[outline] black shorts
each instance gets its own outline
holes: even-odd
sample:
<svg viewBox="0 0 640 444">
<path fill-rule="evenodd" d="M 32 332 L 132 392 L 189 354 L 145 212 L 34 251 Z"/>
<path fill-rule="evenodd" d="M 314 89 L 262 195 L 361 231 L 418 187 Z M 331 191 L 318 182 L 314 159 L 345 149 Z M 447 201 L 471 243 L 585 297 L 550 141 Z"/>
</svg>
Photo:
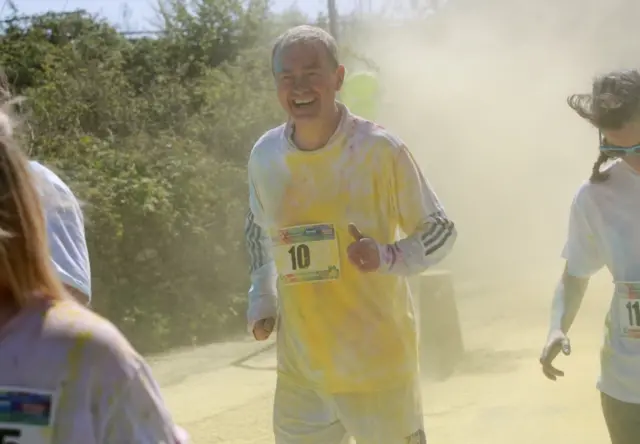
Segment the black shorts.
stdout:
<svg viewBox="0 0 640 444">
<path fill-rule="evenodd" d="M 633 404 L 620 401 L 605 394 L 601 393 L 602 410 L 611 440 L 611 444 L 640 444 L 640 404 Z"/>
</svg>

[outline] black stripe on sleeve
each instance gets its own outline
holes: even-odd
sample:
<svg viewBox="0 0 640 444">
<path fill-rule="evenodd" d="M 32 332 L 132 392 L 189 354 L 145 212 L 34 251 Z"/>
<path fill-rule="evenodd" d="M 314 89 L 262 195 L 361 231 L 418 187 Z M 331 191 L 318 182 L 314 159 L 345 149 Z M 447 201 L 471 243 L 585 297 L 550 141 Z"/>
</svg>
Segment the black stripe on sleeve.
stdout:
<svg viewBox="0 0 640 444">
<path fill-rule="evenodd" d="M 249 211 L 246 217 L 245 226 L 245 236 L 250 264 L 250 272 L 252 273 L 261 267 L 266 263 L 266 253 L 261 239 L 264 235 L 261 227 L 255 223 L 253 212 Z"/>
<path fill-rule="evenodd" d="M 438 213 L 431 216 L 430 219 L 429 229 L 424 233 L 421 240 L 423 244 L 425 256 L 429 256 L 437 251 L 446 244 L 447 240 L 452 236 L 454 229 L 454 223 Z"/>
</svg>

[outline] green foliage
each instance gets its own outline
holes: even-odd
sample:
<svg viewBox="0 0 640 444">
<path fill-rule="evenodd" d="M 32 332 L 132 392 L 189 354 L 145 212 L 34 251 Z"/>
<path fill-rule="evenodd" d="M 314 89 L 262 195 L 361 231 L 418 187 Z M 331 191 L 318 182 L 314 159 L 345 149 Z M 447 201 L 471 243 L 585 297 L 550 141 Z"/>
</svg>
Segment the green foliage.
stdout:
<svg viewBox="0 0 640 444">
<path fill-rule="evenodd" d="M 266 0 L 200 0 L 194 1 L 170 0 L 161 4 L 164 32 L 153 38 L 127 39 L 105 22 L 82 11 L 25 18 L 17 15 L 5 23 L 0 48 L 0 61 L 16 93 L 27 97 L 22 138 L 31 155 L 56 170 L 84 203 L 94 283 L 94 307 L 117 324 L 140 349 L 147 352 L 215 340 L 228 331 L 243 329 L 248 280 L 243 234 L 246 205 L 246 162 L 251 146 L 263 132 L 283 121 L 274 96 L 269 59 L 269 41 L 284 24 L 268 14 Z"/>
</svg>

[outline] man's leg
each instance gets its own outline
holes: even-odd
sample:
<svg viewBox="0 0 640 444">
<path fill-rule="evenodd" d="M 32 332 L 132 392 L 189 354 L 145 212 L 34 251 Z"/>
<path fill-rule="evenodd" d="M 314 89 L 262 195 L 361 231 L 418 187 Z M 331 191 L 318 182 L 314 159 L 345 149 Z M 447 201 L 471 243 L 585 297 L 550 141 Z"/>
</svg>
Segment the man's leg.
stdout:
<svg viewBox="0 0 640 444">
<path fill-rule="evenodd" d="M 422 404 L 422 398 L 419 383 L 415 381 L 402 385 L 395 389 L 370 393 L 346 394 L 340 394 L 333 396 L 339 418 L 349 435 L 353 436 L 358 444 L 426 444 Z"/>
<path fill-rule="evenodd" d="M 640 405 L 627 403 L 615 399 L 601 392 L 602 409 L 609 433 L 612 444 L 635 444 L 640 443 Z"/>
<path fill-rule="evenodd" d="M 274 402 L 273 420 L 275 440 L 276 444 L 340 444 L 346 434 L 345 428 L 338 419 L 336 412 L 328 398 L 311 389 L 300 386 L 279 376 L 277 381 Z"/>
</svg>

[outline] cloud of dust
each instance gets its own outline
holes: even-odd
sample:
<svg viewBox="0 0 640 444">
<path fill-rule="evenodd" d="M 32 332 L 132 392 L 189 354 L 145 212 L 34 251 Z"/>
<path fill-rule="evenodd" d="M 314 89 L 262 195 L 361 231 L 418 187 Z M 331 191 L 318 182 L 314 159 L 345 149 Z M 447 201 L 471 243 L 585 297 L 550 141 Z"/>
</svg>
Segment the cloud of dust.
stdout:
<svg viewBox="0 0 640 444">
<path fill-rule="evenodd" d="M 562 265 L 560 254 L 565 239 L 571 200 L 580 185 L 589 175 L 597 154 L 597 133 L 566 106 L 566 97 L 573 93 L 589 92 L 593 75 L 613 69 L 636 66 L 633 21 L 624 17 L 640 17 L 640 3 L 635 0 L 567 0 L 563 1 L 487 0 L 449 0 L 448 4 L 429 22 L 413 25 L 405 24 L 358 37 L 355 47 L 379 64 L 384 93 L 381 122 L 407 143 L 459 230 L 458 245 L 444 266 L 454 271 L 457 281 L 474 280 L 492 281 L 539 274 L 547 280 L 558 278 Z"/>
</svg>

